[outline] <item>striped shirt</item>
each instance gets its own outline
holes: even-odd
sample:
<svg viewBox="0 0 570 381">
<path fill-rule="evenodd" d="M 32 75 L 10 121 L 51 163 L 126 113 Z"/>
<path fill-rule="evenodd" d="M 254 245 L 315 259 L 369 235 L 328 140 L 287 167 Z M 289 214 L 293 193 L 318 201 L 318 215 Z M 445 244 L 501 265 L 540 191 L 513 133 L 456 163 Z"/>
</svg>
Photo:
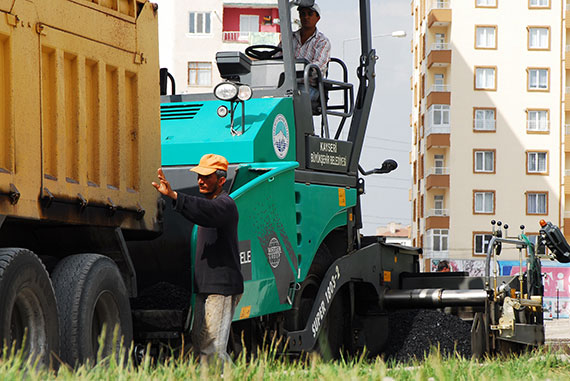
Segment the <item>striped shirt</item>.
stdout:
<svg viewBox="0 0 570 381">
<path fill-rule="evenodd" d="M 328 38 L 322 33 L 316 29 L 314 34 L 307 39 L 303 45 L 301 42 L 301 31 L 298 30 L 293 33 L 293 50 L 296 58 L 306 58 L 310 63 L 315 64 L 319 67 L 324 78 L 326 76 L 327 66 L 330 60 L 330 56 L 331 44 Z"/>
</svg>

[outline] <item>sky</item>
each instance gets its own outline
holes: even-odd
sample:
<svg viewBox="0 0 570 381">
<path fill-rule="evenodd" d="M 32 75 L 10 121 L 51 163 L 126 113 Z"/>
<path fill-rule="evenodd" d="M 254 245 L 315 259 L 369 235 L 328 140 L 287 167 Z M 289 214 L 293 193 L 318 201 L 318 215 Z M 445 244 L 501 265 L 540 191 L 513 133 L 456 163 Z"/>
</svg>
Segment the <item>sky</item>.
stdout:
<svg viewBox="0 0 570 381">
<path fill-rule="evenodd" d="M 366 192 L 362 199 L 363 228 L 362 233 L 366 235 L 375 234 L 375 228 L 393 221 L 407 225 L 411 223 L 411 206 L 409 200 L 409 189 L 411 185 L 411 171 L 409 161 L 409 152 L 411 148 L 411 129 L 409 125 L 412 97 L 410 86 L 410 77 L 412 73 L 412 59 L 410 50 L 412 34 L 412 18 L 410 14 L 410 2 L 401 0 L 371 0 L 372 14 L 371 20 L 373 36 L 389 34 L 395 31 L 404 30 L 408 36 L 404 38 L 395 38 L 386 36 L 373 38 L 373 46 L 379 59 L 376 65 L 376 88 L 360 165 L 366 170 L 380 166 L 385 159 L 390 158 L 398 162 L 398 168 L 389 174 L 365 176 Z M 321 9 L 321 19 L 317 26 L 331 41 L 332 47 L 331 56 L 343 59 L 349 68 L 350 82 L 356 84 L 356 70 L 360 53 L 359 30 L 359 13 L 357 0 L 322 0 L 317 2 Z M 328 76 L 333 78 L 334 71 Z"/>
</svg>

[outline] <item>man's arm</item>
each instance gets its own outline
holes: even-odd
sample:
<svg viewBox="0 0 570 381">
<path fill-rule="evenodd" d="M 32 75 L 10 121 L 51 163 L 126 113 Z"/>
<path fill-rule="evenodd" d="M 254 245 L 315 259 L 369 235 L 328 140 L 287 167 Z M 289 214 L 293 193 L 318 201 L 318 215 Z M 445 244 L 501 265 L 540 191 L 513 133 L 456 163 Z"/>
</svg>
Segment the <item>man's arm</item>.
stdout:
<svg viewBox="0 0 570 381">
<path fill-rule="evenodd" d="M 186 218 L 196 224 L 206 227 L 220 227 L 227 224 L 235 213 L 235 203 L 228 197 L 222 196 L 212 199 L 208 199 L 200 197 L 188 195 L 180 193 L 174 205 L 175 210 L 180 213 Z"/>
<path fill-rule="evenodd" d="M 324 38 L 316 44 L 314 54 L 313 63 L 317 65 L 321 71 L 323 78 L 326 74 L 327 70 L 327 66 L 330 60 L 330 55 L 331 45 L 330 41 L 326 38 Z"/>
</svg>

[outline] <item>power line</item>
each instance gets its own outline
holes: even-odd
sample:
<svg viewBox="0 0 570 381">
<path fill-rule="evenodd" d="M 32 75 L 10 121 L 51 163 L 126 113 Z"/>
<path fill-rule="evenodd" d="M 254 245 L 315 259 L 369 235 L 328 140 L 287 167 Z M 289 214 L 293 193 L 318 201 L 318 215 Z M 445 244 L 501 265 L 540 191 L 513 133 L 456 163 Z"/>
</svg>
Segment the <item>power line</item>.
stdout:
<svg viewBox="0 0 570 381">
<path fill-rule="evenodd" d="M 404 152 L 409 153 L 410 151 L 406 149 L 406 150 L 390 148 L 386 147 L 376 146 L 372 146 L 364 144 L 364 148 L 377 149 L 381 149 L 389 151 Z"/>
<path fill-rule="evenodd" d="M 411 141 L 403 141 L 391 139 L 375 137 L 373 136 L 367 136 L 366 135 L 365 140 L 368 139 L 379 140 L 391 142 L 403 144 L 407 144 L 411 145 Z"/>
<path fill-rule="evenodd" d="M 393 189 L 404 190 L 408 190 L 411 188 L 407 187 L 401 187 L 387 186 L 383 186 L 367 184 L 365 187 L 381 189 Z"/>
<path fill-rule="evenodd" d="M 399 181 L 410 182 L 411 184 L 411 178 L 409 179 L 396 178 L 390 177 L 382 177 L 382 180 L 388 180 Z"/>
</svg>

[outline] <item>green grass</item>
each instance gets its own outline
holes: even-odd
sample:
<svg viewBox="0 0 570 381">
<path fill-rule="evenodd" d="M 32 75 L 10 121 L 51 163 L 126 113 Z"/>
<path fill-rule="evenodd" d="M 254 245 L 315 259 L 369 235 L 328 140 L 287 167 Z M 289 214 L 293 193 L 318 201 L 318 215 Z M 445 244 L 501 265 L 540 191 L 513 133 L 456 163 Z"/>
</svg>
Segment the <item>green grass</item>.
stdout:
<svg viewBox="0 0 570 381">
<path fill-rule="evenodd" d="M 281 357 L 272 349 L 266 349 L 249 361 L 243 356 L 237 359 L 233 366 L 225 366 L 223 380 L 391 380 L 547 380 L 567 380 L 570 376 L 570 357 L 562 352 L 554 352 L 547 349 L 541 349 L 522 355 L 478 361 L 456 357 L 444 359 L 435 349 L 422 361 L 416 361 L 406 364 L 386 363 L 380 358 L 370 360 L 363 357 L 351 360 L 343 360 L 335 362 L 325 362 L 315 355 L 305 355 L 301 359 L 291 360 Z M 152 358 L 147 356 L 140 365 L 136 366 L 125 353 L 100 360 L 96 365 L 84 365 L 75 369 L 62 365 L 57 372 L 39 367 L 19 354 L 4 352 L 0 360 L 0 380 L 96 380 L 190 380 L 221 379 L 219 370 L 216 366 L 201 367 L 193 356 L 186 356 L 170 358 L 156 365 Z"/>
</svg>

